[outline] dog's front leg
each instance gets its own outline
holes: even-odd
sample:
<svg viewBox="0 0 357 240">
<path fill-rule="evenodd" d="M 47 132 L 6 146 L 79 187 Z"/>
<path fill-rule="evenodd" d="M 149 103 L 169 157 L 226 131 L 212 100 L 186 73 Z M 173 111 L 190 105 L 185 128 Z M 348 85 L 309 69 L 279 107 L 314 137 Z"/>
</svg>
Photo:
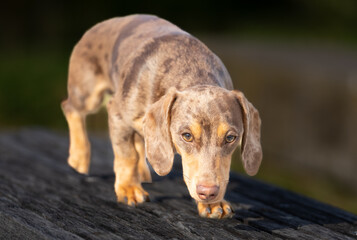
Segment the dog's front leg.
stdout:
<svg viewBox="0 0 357 240">
<path fill-rule="evenodd" d="M 115 158 L 114 161 L 115 183 L 115 190 L 118 202 L 125 203 L 129 205 L 134 206 L 138 204 L 149 200 L 149 194 L 141 187 L 141 177 L 139 173 L 139 155 L 136 150 L 134 144 L 134 135 L 135 131 L 129 126 L 125 124 L 117 110 L 113 103 L 108 105 L 109 130 Z"/>
<path fill-rule="evenodd" d="M 146 161 L 145 150 L 144 141 L 142 137 L 137 134 L 135 134 L 134 143 L 135 141 L 135 148 L 137 152 L 139 157 L 138 168 L 138 172 L 140 177 L 140 181 L 143 182 L 147 182 L 151 183 L 152 181 L 150 170 L 148 166 Z"/>
</svg>

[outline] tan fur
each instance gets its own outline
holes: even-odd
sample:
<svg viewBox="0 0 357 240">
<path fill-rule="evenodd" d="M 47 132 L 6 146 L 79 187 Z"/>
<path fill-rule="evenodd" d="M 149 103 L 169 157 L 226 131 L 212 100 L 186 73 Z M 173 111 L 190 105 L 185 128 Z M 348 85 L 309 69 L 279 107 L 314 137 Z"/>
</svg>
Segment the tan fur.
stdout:
<svg viewBox="0 0 357 240">
<path fill-rule="evenodd" d="M 70 136 L 70 145 L 68 163 L 79 172 L 88 174 L 90 159 L 90 146 L 85 127 L 86 116 L 97 111 L 108 94 L 111 96 L 107 106 L 110 135 L 114 153 L 115 190 L 118 201 L 132 206 L 148 200 L 148 194 L 140 184 L 145 181 L 151 182 L 151 176 L 146 161 L 145 156 L 158 175 L 166 175 L 172 169 L 174 153 L 179 153 L 182 158 L 184 180 L 192 197 L 197 201 L 199 214 L 204 217 L 219 218 L 231 217 L 233 212 L 229 204 L 223 199 L 229 179 L 229 172 L 232 154 L 236 147 L 241 147 L 243 163 L 248 175 L 256 174 L 262 158 L 260 142 L 260 119 L 257 111 L 241 92 L 233 91 L 233 85 L 229 75 L 221 60 L 196 38 L 167 21 L 151 15 L 133 15 L 125 17 L 114 18 L 98 24 L 86 32 L 73 50 L 70 61 L 68 77 L 68 99 L 61 104 L 69 126 Z M 201 200 L 196 191 L 198 185 L 215 187 L 217 194 L 211 200 Z M 191 142 L 183 141 L 182 133 L 190 133 L 194 136 Z M 227 143 L 225 139 L 227 133 L 237 137 L 233 143 Z"/>
<path fill-rule="evenodd" d="M 194 122 L 190 127 L 190 128 L 195 139 L 199 141 L 201 137 L 202 130 L 202 126 L 197 122 Z"/>
<path fill-rule="evenodd" d="M 197 203 L 197 207 L 199 214 L 202 217 L 215 218 L 221 219 L 219 218 L 230 218 L 232 217 L 234 213 L 233 210 L 230 205 L 227 201 L 223 200 L 223 201 L 216 203 L 211 204 L 207 204 L 199 202 Z"/>
<path fill-rule="evenodd" d="M 223 123 L 219 123 L 217 130 L 217 136 L 221 138 L 224 138 L 226 135 L 229 129 L 229 126 L 227 124 Z"/>
<path fill-rule="evenodd" d="M 71 145 L 70 145 L 68 162 L 70 166 L 76 169 L 79 173 L 87 174 L 89 170 L 90 160 L 90 146 L 85 128 L 85 122 L 83 116 L 76 112 L 67 112 L 66 117 L 68 122 L 70 133 L 70 141 Z"/>
<path fill-rule="evenodd" d="M 142 139 L 142 137 L 137 134 L 135 134 L 135 140 L 134 138 L 135 144 L 135 148 L 138 154 L 139 160 L 138 167 L 138 171 L 140 178 L 140 182 L 152 182 L 152 180 L 149 168 L 146 161 L 145 150 L 144 139 Z"/>
</svg>

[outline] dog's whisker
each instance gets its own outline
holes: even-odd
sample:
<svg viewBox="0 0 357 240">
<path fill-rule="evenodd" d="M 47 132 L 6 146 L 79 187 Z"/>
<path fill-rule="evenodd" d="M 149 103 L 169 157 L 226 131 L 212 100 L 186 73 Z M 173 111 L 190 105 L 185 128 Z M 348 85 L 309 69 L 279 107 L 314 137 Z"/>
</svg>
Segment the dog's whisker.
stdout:
<svg viewBox="0 0 357 240">
<path fill-rule="evenodd" d="M 191 182 L 191 180 L 187 175 L 183 174 L 184 177 L 188 179 L 188 182 Z"/>
</svg>

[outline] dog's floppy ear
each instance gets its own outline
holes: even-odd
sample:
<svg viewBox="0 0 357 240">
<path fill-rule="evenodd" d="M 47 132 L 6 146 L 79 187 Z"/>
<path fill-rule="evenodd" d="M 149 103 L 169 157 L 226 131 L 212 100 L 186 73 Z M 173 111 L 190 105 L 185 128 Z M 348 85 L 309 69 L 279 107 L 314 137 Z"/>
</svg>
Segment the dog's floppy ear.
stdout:
<svg viewBox="0 0 357 240">
<path fill-rule="evenodd" d="M 241 152 L 244 168 L 248 175 L 254 176 L 257 173 L 262 160 L 262 149 L 260 141 L 260 135 L 261 121 L 259 113 L 253 105 L 247 100 L 242 92 L 235 90 L 231 91 L 234 93 L 243 111 L 243 118 L 244 132 L 242 141 Z"/>
<path fill-rule="evenodd" d="M 146 157 L 150 163 L 157 174 L 161 176 L 168 174 L 172 168 L 174 157 L 174 150 L 170 131 L 171 111 L 173 105 L 176 99 L 177 93 L 176 88 L 170 88 L 166 94 L 159 100 L 149 107 L 149 108 L 145 115 L 143 123 L 143 127 L 145 142 Z"/>
</svg>

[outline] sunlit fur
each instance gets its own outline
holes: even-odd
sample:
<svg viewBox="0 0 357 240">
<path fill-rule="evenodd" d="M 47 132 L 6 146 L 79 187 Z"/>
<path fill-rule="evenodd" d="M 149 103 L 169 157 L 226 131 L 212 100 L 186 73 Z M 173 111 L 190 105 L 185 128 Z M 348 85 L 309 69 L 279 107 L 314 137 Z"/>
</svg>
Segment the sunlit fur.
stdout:
<svg viewBox="0 0 357 240">
<path fill-rule="evenodd" d="M 198 201 L 199 215 L 204 217 L 221 218 L 232 216 L 230 204 L 223 199 L 229 178 L 229 172 L 232 153 L 237 147 L 241 148 L 244 167 L 248 174 L 253 175 L 257 172 L 262 158 L 262 152 L 260 142 L 260 122 L 259 113 L 240 91 L 233 90 L 233 84 L 228 72 L 221 60 L 198 39 L 171 23 L 156 16 L 139 14 L 109 19 L 97 24 L 86 32 L 74 48 L 70 59 L 68 75 L 68 98 L 62 102 L 62 108 L 68 123 L 70 132 L 69 165 L 81 173 L 88 174 L 90 163 L 90 145 L 86 131 L 85 120 L 86 116 L 96 112 L 102 105 L 105 95 L 110 94 L 110 100 L 106 105 L 108 113 L 109 131 L 114 153 L 115 190 L 118 201 L 130 205 L 136 205 L 148 200 L 148 194 L 142 187 L 141 182 L 151 181 L 151 174 L 146 163 L 145 156 L 156 173 L 162 176 L 168 174 L 172 169 L 175 152 L 182 156 L 184 179 L 192 197 Z M 211 202 L 200 200 L 196 192 L 196 185 L 210 186 L 215 185 L 219 186 L 219 193 Z M 228 133 L 238 137 L 231 144 L 224 141 Z M 185 141 L 181 135 L 186 132 L 192 134 L 192 139 Z"/>
</svg>

